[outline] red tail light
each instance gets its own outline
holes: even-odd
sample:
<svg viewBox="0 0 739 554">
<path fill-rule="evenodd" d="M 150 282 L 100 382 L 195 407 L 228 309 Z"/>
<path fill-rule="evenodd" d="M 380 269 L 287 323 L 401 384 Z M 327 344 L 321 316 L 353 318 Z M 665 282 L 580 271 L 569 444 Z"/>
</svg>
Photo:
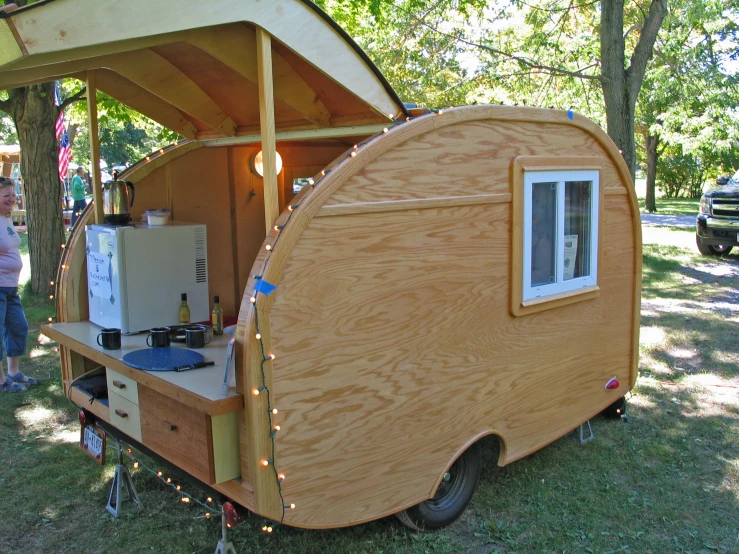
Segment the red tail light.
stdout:
<svg viewBox="0 0 739 554">
<path fill-rule="evenodd" d="M 613 390 L 619 388 L 620 384 L 617 378 L 613 376 L 606 384 L 604 388 L 607 390 Z"/>
<path fill-rule="evenodd" d="M 223 511 L 225 515 L 228 528 L 232 528 L 235 527 L 238 521 L 238 514 L 235 508 L 231 502 L 225 502 L 223 505 Z"/>
</svg>

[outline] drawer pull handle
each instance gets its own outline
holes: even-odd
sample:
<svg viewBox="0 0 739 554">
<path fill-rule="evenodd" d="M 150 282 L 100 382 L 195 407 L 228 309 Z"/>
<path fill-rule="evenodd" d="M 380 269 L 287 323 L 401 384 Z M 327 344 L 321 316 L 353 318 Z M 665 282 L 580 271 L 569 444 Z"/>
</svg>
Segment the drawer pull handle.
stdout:
<svg viewBox="0 0 739 554">
<path fill-rule="evenodd" d="M 111 383 L 117 388 L 122 389 L 126 388 L 126 384 L 120 381 L 116 380 L 115 380 Z"/>
<path fill-rule="evenodd" d="M 115 409 L 115 412 L 119 417 L 124 418 L 128 417 L 128 413 L 120 409 Z"/>
<path fill-rule="evenodd" d="M 174 431 L 177 430 L 177 425 L 173 423 L 166 420 L 164 420 L 164 423 L 169 426 L 170 431 Z"/>
</svg>

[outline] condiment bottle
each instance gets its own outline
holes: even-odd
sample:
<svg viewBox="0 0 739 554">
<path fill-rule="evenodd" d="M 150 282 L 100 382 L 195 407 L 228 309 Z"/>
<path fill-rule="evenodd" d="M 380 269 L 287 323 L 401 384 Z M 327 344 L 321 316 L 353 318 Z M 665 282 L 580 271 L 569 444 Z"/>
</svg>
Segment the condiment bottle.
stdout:
<svg viewBox="0 0 739 554">
<path fill-rule="evenodd" d="M 214 306 L 211 315 L 211 321 L 214 335 L 223 335 L 223 311 L 219 304 L 219 296 L 215 295 L 214 298 Z"/>
<path fill-rule="evenodd" d="M 190 324 L 190 311 L 189 307 L 187 303 L 187 294 L 182 292 L 181 297 L 182 301 L 179 312 L 179 320 L 180 324 Z"/>
</svg>

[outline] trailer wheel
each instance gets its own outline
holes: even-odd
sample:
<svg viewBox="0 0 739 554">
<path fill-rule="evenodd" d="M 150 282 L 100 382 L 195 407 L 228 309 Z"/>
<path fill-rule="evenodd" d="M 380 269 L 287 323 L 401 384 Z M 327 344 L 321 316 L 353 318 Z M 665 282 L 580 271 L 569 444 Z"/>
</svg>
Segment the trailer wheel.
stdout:
<svg viewBox="0 0 739 554">
<path fill-rule="evenodd" d="M 603 415 L 607 418 L 612 419 L 619 419 L 626 415 L 626 397 L 622 397 L 609 406 L 603 411 Z"/>
<path fill-rule="evenodd" d="M 412 529 L 419 531 L 428 531 L 444 527 L 452 523 L 461 516 L 472 498 L 479 479 L 481 468 L 481 453 L 478 444 L 472 444 L 455 462 L 449 470 L 440 484 L 434 497 L 395 515 L 405 525 Z"/>
</svg>

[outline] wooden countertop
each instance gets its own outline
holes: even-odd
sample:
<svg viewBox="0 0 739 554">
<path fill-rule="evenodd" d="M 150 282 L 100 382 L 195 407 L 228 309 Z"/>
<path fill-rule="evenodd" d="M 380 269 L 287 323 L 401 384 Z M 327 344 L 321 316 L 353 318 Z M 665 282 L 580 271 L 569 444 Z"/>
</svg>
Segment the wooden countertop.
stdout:
<svg viewBox="0 0 739 554">
<path fill-rule="evenodd" d="M 121 360 L 126 353 L 147 347 L 146 342 L 147 333 L 123 336 L 121 350 L 105 350 L 97 344 L 97 337 L 101 330 L 99 326 L 88 321 L 70 323 L 58 323 L 42 325 L 41 329 L 43 334 L 87 358 L 91 359 L 167 396 L 210 415 L 218 415 L 243 409 L 244 405 L 243 396 L 229 389 L 225 397 L 221 396 L 224 374 L 227 345 L 230 335 L 214 336 L 212 342 L 198 351 L 204 356 L 206 361 L 215 361 L 214 366 L 181 372 L 167 371 L 150 372 L 132 368 Z M 184 344 L 172 343 L 172 347 L 186 348 Z"/>
</svg>

